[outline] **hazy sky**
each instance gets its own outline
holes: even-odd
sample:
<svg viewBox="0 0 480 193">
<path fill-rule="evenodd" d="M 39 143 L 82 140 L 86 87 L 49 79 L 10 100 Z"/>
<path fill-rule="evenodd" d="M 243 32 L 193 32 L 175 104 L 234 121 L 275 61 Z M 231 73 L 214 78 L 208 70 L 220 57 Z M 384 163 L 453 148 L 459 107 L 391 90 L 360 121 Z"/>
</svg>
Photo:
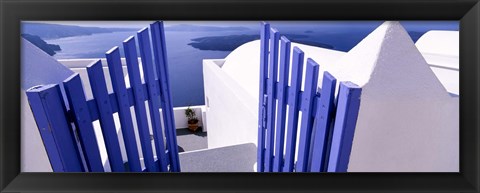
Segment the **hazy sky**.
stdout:
<svg viewBox="0 0 480 193">
<path fill-rule="evenodd" d="M 24 22 L 47 23 L 53 24 L 72 25 L 88 27 L 111 27 L 134 28 L 141 28 L 145 27 L 154 22 L 153 20 L 151 21 L 26 21 Z M 165 21 L 165 26 L 180 24 L 188 24 L 207 25 L 224 26 L 228 26 L 232 24 L 238 25 L 247 24 L 258 24 L 258 21 Z"/>
</svg>

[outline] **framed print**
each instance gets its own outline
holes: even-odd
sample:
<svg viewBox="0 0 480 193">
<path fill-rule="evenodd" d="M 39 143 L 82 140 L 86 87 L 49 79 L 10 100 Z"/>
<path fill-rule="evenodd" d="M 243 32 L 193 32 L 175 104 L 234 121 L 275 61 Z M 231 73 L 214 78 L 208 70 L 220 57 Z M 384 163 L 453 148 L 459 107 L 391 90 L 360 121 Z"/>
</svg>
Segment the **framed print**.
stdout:
<svg viewBox="0 0 480 193">
<path fill-rule="evenodd" d="M 1 83 L 0 136 L 1 142 L 0 187 L 2 192 L 96 191 L 159 192 L 233 191 L 244 192 L 272 191 L 277 192 L 439 191 L 456 192 L 478 192 L 478 114 L 479 16 L 480 6 L 476 0 L 454 1 L 258 1 L 34 1 L 5 1 L 0 3 L 1 29 Z"/>
</svg>

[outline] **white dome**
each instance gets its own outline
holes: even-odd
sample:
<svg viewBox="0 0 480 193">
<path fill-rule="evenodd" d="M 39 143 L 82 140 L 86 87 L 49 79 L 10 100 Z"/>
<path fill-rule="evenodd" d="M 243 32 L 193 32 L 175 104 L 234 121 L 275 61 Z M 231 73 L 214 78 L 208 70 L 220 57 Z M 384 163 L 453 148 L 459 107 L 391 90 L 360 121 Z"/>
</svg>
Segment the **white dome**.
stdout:
<svg viewBox="0 0 480 193">
<path fill-rule="evenodd" d="M 235 80 L 249 93 L 254 97 L 258 97 L 259 85 L 260 47 L 260 39 L 243 44 L 229 54 L 225 59 L 225 62 L 221 69 Z M 305 53 L 305 63 L 307 58 L 311 58 L 317 62 L 320 66 L 320 72 L 322 73 L 326 70 L 331 68 L 332 64 L 338 59 L 345 54 L 344 52 L 326 49 L 292 42 L 291 48 L 298 47 Z M 304 64 L 304 72 L 306 66 Z"/>
</svg>

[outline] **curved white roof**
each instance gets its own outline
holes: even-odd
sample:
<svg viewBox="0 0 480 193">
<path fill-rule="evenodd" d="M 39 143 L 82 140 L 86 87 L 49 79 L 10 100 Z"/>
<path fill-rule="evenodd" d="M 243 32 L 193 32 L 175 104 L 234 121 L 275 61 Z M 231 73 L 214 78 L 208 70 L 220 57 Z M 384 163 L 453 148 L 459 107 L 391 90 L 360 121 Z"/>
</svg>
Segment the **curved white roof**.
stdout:
<svg viewBox="0 0 480 193">
<path fill-rule="evenodd" d="M 225 58 L 225 62 L 222 67 L 223 71 L 229 75 L 235 80 L 248 92 L 253 96 L 258 96 L 259 80 L 260 46 L 260 40 L 255 40 L 242 45 L 233 51 Z M 292 42 L 291 48 L 298 47 L 305 53 L 305 63 L 307 58 L 311 58 L 317 62 L 320 66 L 320 72 L 331 68 L 331 67 L 335 61 L 345 54 L 345 52 L 338 51 L 321 48 Z M 304 72 L 306 66 L 304 64 Z"/>
<path fill-rule="evenodd" d="M 430 31 L 424 34 L 416 43 L 417 47 L 427 62 L 431 67 L 435 74 L 442 83 L 445 88 L 452 94 L 459 95 L 459 31 L 444 31 L 437 30 L 433 31 Z"/>
<path fill-rule="evenodd" d="M 424 54 L 430 54 L 441 55 L 454 56 L 459 57 L 459 31 L 432 30 L 426 33 L 417 40 L 416 44 L 417 48 Z"/>
</svg>

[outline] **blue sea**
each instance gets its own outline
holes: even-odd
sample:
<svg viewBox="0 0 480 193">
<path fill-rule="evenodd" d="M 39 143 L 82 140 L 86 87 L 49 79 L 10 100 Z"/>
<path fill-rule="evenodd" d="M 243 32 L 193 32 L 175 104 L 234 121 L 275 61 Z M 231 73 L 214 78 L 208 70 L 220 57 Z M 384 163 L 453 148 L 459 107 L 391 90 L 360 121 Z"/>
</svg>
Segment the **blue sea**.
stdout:
<svg viewBox="0 0 480 193">
<path fill-rule="evenodd" d="M 225 22 L 220 26 L 237 27 L 246 27 L 250 29 L 243 30 L 195 31 L 173 31 L 165 30 L 166 42 L 172 95 L 174 107 L 193 105 L 204 105 L 204 93 L 202 67 L 202 59 L 219 59 L 224 58 L 231 52 L 227 51 L 218 51 L 200 50 L 188 45 L 195 38 L 214 36 L 241 35 L 243 34 L 248 35 L 259 34 L 260 26 L 259 22 Z M 333 46 L 335 50 L 348 51 L 383 22 L 379 21 L 351 22 L 323 21 L 321 22 L 270 22 L 272 27 L 277 28 L 281 33 L 292 34 L 305 35 L 305 40 L 319 42 Z M 78 36 L 63 38 L 45 40 L 50 44 L 59 44 L 62 50 L 53 56 L 57 59 L 86 58 L 101 58 L 105 57 L 105 52 L 115 46 L 121 47 L 121 43 L 128 37 L 136 34 L 136 31 L 122 31 L 124 32 L 102 33 L 85 36 Z M 455 21 L 421 21 L 419 22 L 410 21 L 402 23 L 413 39 L 415 41 L 426 32 L 430 30 L 459 30 L 459 22 Z M 207 25 L 192 22 L 192 24 Z M 170 23 L 166 22 L 166 26 Z"/>
</svg>

